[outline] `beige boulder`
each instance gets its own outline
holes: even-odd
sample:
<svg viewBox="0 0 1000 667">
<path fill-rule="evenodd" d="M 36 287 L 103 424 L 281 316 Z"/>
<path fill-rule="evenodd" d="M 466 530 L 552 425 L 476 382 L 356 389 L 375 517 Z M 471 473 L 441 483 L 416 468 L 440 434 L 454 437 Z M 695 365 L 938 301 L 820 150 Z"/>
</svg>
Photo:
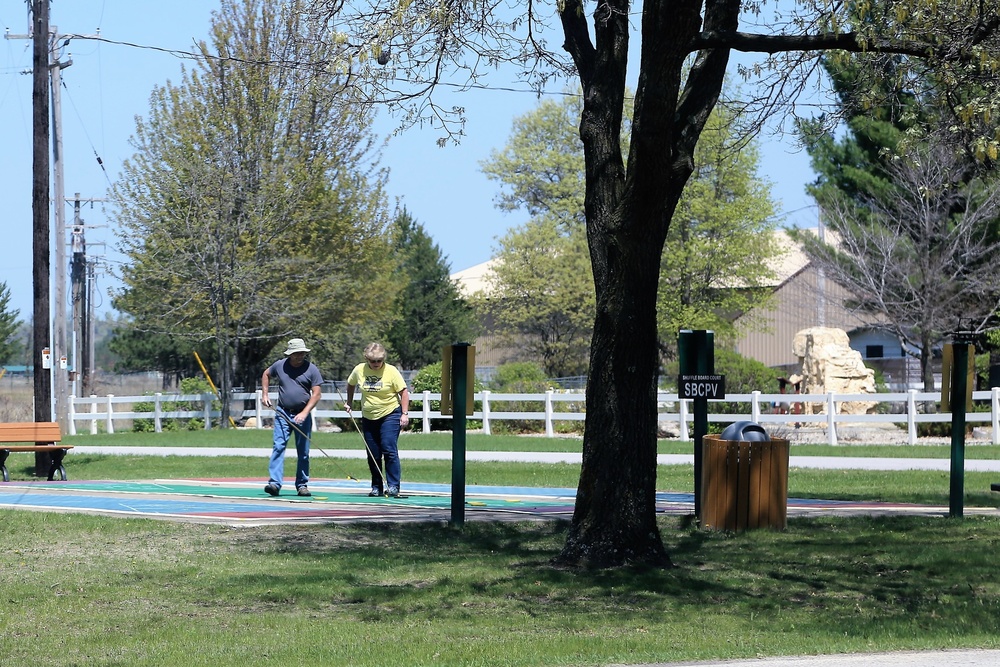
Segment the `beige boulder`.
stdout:
<svg viewBox="0 0 1000 667">
<path fill-rule="evenodd" d="M 857 394 L 876 393 L 873 369 L 865 367 L 860 353 L 850 347 L 849 337 L 844 330 L 836 328 L 812 327 L 798 332 L 793 339 L 793 352 L 801 361 L 803 381 L 802 393 L 811 394 Z M 837 405 L 837 414 L 860 414 L 873 413 L 878 403 L 874 401 L 844 401 Z M 805 403 L 806 412 L 812 414 L 826 414 L 826 403 Z"/>
</svg>

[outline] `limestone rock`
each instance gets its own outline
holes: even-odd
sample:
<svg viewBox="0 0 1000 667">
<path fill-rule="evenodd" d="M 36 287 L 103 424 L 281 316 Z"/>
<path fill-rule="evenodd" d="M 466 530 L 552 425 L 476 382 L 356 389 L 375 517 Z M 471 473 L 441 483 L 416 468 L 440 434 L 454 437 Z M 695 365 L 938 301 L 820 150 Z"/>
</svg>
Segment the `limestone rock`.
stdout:
<svg viewBox="0 0 1000 667">
<path fill-rule="evenodd" d="M 813 327 L 798 332 L 793 339 L 793 352 L 801 361 L 803 381 L 802 393 L 810 394 L 839 393 L 853 394 L 876 393 L 874 371 L 865 366 L 860 353 L 850 348 L 849 338 L 844 330 L 835 328 Z M 873 401 L 846 401 L 838 404 L 837 409 L 838 414 L 860 414 L 873 413 L 878 403 Z M 806 412 L 812 414 L 826 414 L 826 403 L 805 403 Z"/>
<path fill-rule="evenodd" d="M 659 438 L 675 439 L 679 437 L 681 431 L 679 422 L 663 421 L 658 421 L 657 436 Z"/>
</svg>

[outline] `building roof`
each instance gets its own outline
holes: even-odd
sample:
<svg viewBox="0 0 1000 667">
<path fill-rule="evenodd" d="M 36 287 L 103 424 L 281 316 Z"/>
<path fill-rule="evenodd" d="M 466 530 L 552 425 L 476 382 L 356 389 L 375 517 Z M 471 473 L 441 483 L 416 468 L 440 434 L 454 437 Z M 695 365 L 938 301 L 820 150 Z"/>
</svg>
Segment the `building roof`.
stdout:
<svg viewBox="0 0 1000 667">
<path fill-rule="evenodd" d="M 772 270 L 774 274 L 774 278 L 770 285 L 775 287 L 784 283 L 799 272 L 809 264 L 809 260 L 799 244 L 793 241 L 786 230 L 781 229 L 774 231 L 775 241 L 781 250 L 773 260 Z"/>
<path fill-rule="evenodd" d="M 451 278 L 456 284 L 462 296 L 469 297 L 477 293 L 488 291 L 490 286 L 487 280 L 488 276 L 492 273 L 492 268 L 498 260 L 492 257 L 490 260 L 451 274 Z"/>
</svg>

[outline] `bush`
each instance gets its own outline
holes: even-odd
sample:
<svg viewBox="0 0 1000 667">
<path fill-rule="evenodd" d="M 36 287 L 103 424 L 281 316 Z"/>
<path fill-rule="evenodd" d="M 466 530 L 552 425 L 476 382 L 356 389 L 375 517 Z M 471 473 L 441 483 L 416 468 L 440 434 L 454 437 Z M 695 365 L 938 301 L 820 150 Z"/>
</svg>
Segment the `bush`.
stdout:
<svg viewBox="0 0 1000 667">
<path fill-rule="evenodd" d="M 183 430 L 194 431 L 204 429 L 205 424 L 203 418 L 162 419 L 162 431 L 178 431 Z M 192 377 L 181 380 L 179 394 L 198 394 L 213 393 L 211 386 L 205 379 L 197 377 Z M 155 419 L 134 419 L 132 428 L 133 432 L 155 432 Z M 161 410 L 165 412 L 182 411 L 180 410 L 191 411 L 193 404 L 186 402 L 167 401 L 161 403 Z M 155 402 L 134 403 L 133 412 L 152 412 L 155 408 Z M 212 404 L 212 411 L 221 409 L 221 403 L 216 399 Z"/>
<path fill-rule="evenodd" d="M 549 385 L 544 370 L 536 364 L 528 362 L 515 362 L 498 366 L 491 383 L 491 390 L 503 393 L 543 393 L 549 389 Z M 499 420 L 492 429 L 498 433 L 536 433 L 544 431 L 544 422 L 533 420 Z M 538 411 L 538 403 L 523 401 L 500 401 L 491 403 L 492 410 L 502 412 Z"/>
<path fill-rule="evenodd" d="M 490 385 L 491 390 L 507 393 L 535 393 L 547 390 L 548 386 L 547 378 L 542 368 L 536 364 L 529 362 L 515 362 L 498 366 Z"/>
</svg>

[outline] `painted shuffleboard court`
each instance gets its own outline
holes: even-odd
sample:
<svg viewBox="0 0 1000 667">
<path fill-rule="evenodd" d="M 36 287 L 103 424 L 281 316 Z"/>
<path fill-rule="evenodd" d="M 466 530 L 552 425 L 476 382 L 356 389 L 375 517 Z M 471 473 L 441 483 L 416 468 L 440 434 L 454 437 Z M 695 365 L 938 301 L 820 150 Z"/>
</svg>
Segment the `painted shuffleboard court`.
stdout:
<svg viewBox="0 0 1000 667">
<path fill-rule="evenodd" d="M 310 480 L 311 497 L 299 498 L 288 484 L 277 498 L 263 492 L 264 483 L 257 479 L 187 479 L 183 480 L 112 481 L 25 481 L 0 484 L 0 508 L 42 511 L 77 512 L 113 516 L 249 526 L 275 524 L 374 521 L 450 521 L 452 512 L 450 486 L 441 484 L 405 484 L 403 498 L 368 497 L 369 486 L 348 480 Z M 486 520 L 493 521 L 571 519 L 576 489 L 556 488 L 467 486 L 465 497 L 465 521 Z M 836 514 L 884 514 L 889 513 L 947 515 L 948 507 L 865 502 L 854 502 L 790 498 L 788 502 L 788 516 Z M 688 515 L 694 512 L 692 493 L 658 492 L 656 500 L 658 513 Z M 966 508 L 967 514 L 1000 514 L 996 508 Z"/>
</svg>

